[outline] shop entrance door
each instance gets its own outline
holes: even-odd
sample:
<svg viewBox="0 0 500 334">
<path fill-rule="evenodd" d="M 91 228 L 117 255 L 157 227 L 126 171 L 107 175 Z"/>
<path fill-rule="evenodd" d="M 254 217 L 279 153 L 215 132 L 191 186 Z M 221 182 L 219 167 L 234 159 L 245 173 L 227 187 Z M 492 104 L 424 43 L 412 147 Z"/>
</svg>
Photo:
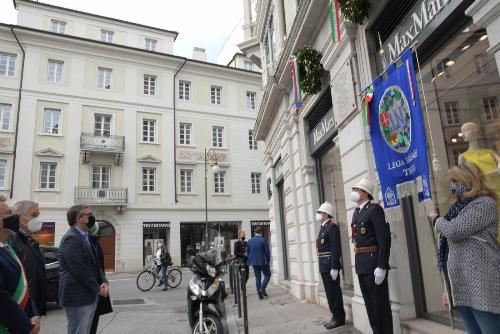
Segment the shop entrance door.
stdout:
<svg viewBox="0 0 500 334">
<path fill-rule="evenodd" d="M 99 226 L 99 230 L 98 234 L 99 238 L 99 243 L 102 249 L 104 257 L 104 266 L 106 271 L 115 271 L 115 231 L 113 226 L 109 222 L 105 221 L 98 221 Z"/>
</svg>

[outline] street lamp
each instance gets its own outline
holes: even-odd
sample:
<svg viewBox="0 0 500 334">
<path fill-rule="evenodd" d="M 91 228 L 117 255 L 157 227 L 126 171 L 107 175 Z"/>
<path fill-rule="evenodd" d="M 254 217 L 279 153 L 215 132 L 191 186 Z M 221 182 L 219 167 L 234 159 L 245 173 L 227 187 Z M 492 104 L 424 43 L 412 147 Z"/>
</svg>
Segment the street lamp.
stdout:
<svg viewBox="0 0 500 334">
<path fill-rule="evenodd" d="M 216 173 L 220 172 L 220 168 L 217 161 L 217 156 L 215 152 L 212 148 L 207 151 L 206 147 L 205 150 L 204 160 L 205 172 L 205 246 L 207 251 L 208 249 L 208 203 L 207 180 L 207 158 L 211 160 L 215 160 L 215 164 L 212 167 L 212 173 Z"/>
</svg>

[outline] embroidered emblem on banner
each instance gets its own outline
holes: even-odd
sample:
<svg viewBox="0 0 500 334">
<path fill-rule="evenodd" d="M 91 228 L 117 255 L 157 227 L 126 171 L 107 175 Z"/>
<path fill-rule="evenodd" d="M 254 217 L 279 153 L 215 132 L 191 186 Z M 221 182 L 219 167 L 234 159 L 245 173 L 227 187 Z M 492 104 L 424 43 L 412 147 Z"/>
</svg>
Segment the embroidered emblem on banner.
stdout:
<svg viewBox="0 0 500 334">
<path fill-rule="evenodd" d="M 385 201 L 389 206 L 393 206 L 396 205 L 396 196 L 395 194 L 390 187 L 387 187 L 387 189 L 385 193 Z"/>
<path fill-rule="evenodd" d="M 383 134 L 383 137 L 388 146 L 398 153 L 406 153 L 410 147 L 411 141 L 411 120 L 408 102 L 406 97 L 402 90 L 397 86 L 390 86 L 385 91 L 381 99 L 379 109 L 379 121 L 380 129 Z"/>
</svg>

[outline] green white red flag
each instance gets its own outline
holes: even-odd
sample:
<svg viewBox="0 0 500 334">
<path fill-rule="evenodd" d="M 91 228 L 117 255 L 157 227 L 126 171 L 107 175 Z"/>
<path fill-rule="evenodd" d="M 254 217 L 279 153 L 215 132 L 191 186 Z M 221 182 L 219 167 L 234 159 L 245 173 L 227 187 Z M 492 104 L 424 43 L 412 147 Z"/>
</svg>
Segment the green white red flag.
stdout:
<svg viewBox="0 0 500 334">
<path fill-rule="evenodd" d="M 340 23 L 340 16 L 338 0 L 330 0 L 329 3 L 329 11 L 331 30 L 331 37 L 333 42 L 340 42 L 341 38 Z"/>
<path fill-rule="evenodd" d="M 294 91 L 294 95 L 295 105 L 298 110 L 302 105 L 302 96 L 300 83 L 299 68 L 298 59 L 297 55 L 292 54 L 290 57 L 289 62 L 291 66 L 292 74 L 292 78 Z"/>
</svg>

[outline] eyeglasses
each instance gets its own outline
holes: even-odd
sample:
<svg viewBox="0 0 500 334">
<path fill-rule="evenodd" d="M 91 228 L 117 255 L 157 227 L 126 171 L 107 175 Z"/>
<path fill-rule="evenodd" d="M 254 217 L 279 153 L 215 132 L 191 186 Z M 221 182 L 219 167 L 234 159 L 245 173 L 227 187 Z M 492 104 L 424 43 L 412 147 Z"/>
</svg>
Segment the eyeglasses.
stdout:
<svg viewBox="0 0 500 334">
<path fill-rule="evenodd" d="M 92 212 L 85 214 L 80 214 L 79 217 L 87 216 L 91 216 L 92 214 Z"/>
</svg>

